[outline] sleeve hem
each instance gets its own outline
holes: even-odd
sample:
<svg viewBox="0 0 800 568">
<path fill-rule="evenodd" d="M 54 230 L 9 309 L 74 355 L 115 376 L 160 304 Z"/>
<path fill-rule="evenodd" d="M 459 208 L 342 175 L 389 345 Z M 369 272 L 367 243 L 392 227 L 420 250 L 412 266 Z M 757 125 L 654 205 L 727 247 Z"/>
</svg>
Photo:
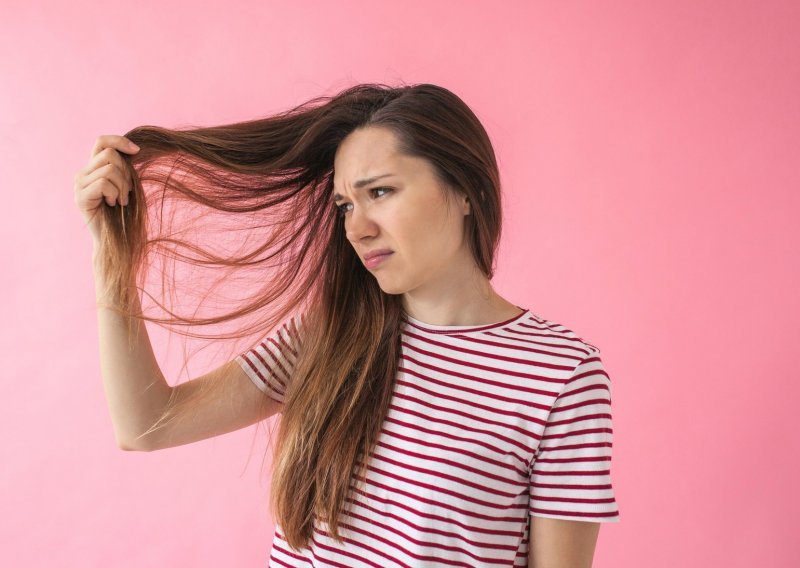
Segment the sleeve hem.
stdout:
<svg viewBox="0 0 800 568">
<path fill-rule="evenodd" d="M 236 356 L 236 360 L 239 364 L 245 373 L 255 385 L 259 389 L 266 394 L 269 394 L 264 383 L 251 369 L 246 359 L 242 355 Z"/>
<path fill-rule="evenodd" d="M 528 515 L 537 517 L 579 521 L 603 523 L 616 523 L 621 521 L 619 514 L 611 516 L 586 516 L 578 514 L 572 515 L 549 513 L 542 513 L 529 510 Z"/>
</svg>

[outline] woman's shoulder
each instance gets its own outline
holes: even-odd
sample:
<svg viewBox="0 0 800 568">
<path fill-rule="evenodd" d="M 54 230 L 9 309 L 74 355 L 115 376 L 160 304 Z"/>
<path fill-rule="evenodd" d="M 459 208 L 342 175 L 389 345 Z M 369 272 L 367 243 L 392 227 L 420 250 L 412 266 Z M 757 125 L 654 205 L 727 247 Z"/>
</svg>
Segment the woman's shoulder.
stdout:
<svg viewBox="0 0 800 568">
<path fill-rule="evenodd" d="M 587 355 L 600 353 L 600 348 L 595 344 L 587 340 L 586 336 L 569 327 L 555 320 L 544 317 L 529 310 L 530 318 L 529 324 L 534 326 L 562 341 L 566 341 L 572 346 L 586 351 Z"/>
</svg>

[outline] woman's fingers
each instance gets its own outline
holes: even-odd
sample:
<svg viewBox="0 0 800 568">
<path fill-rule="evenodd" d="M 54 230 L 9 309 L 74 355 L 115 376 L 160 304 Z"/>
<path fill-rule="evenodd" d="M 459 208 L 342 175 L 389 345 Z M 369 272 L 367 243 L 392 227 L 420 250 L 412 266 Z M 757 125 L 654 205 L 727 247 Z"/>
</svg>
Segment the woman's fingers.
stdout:
<svg viewBox="0 0 800 568">
<path fill-rule="evenodd" d="M 132 154 L 138 152 L 139 148 L 131 141 L 124 136 L 116 135 L 100 135 L 96 140 L 91 152 L 90 158 L 92 158 L 104 149 L 109 148 L 119 151 Z"/>
<path fill-rule="evenodd" d="M 132 178 L 128 165 L 120 152 L 135 153 L 139 150 L 127 138 L 117 135 L 101 135 L 96 140 L 92 148 L 88 164 L 79 170 L 74 179 L 75 201 L 93 236 L 99 239 L 101 218 L 96 215 L 103 201 L 113 208 L 117 203 L 127 206 L 132 185 Z"/>
<path fill-rule="evenodd" d="M 111 206 L 115 206 L 117 202 L 127 206 L 128 198 L 128 194 L 132 186 L 130 176 L 123 172 L 114 163 L 108 163 L 96 169 L 85 177 L 83 183 L 85 192 L 95 182 L 99 180 L 107 182 L 101 186 L 95 187 L 102 187 L 101 193 L 106 198 L 105 201 Z M 97 199 L 99 195 L 95 194 L 91 198 Z"/>
</svg>

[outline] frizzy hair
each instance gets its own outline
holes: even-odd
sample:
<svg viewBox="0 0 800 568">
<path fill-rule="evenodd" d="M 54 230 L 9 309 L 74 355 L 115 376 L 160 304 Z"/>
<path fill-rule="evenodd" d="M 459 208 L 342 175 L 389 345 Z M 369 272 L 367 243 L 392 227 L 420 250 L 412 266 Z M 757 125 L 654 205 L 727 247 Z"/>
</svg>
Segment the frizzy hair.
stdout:
<svg viewBox="0 0 800 568">
<path fill-rule="evenodd" d="M 346 238 L 343 218 L 332 202 L 334 156 L 342 140 L 357 128 L 376 127 L 389 129 L 395 136 L 398 152 L 428 160 L 447 199 L 462 194 L 471 202 L 471 214 L 464 217 L 465 236 L 478 269 L 491 280 L 502 226 L 499 174 L 494 151 L 486 131 L 472 110 L 456 95 L 442 87 L 427 83 L 394 87 L 373 82 L 350 87 L 330 96 L 320 96 L 284 112 L 260 119 L 219 126 L 175 130 L 149 125 L 132 129 L 124 135 L 142 148 L 136 155 L 123 155 L 134 185 L 126 208 L 103 206 L 101 269 L 113 301 L 109 307 L 130 318 L 189 327 L 215 324 L 262 313 L 264 329 L 271 329 L 292 314 L 302 314 L 301 345 L 286 393 L 275 444 L 270 505 L 289 545 L 296 550 L 309 546 L 315 518 L 328 523 L 331 536 L 341 543 L 341 516 L 351 504 L 352 478 L 363 484 L 367 463 L 363 456 L 371 456 L 390 402 L 399 365 L 402 296 L 383 293 Z M 253 299 L 219 317 L 182 317 L 171 312 L 166 319 L 146 315 L 137 300 L 148 256 L 170 244 L 201 252 L 199 259 L 170 252 L 190 264 L 231 269 L 264 267 L 265 282 Z M 163 211 L 168 198 L 177 198 L 242 220 L 256 218 L 269 228 L 268 236 L 251 253 L 224 257 L 180 240 L 175 231 L 166 236 L 157 235 L 152 217 Z M 143 436 L 188 413 L 197 398 L 220 396 L 219 386 L 212 383 L 191 400 L 171 401 L 164 413 Z M 189 182 L 174 173 L 177 167 L 189 173 Z M 161 190 L 144 192 L 151 184 Z M 172 168 L 161 167 L 171 159 Z"/>
</svg>

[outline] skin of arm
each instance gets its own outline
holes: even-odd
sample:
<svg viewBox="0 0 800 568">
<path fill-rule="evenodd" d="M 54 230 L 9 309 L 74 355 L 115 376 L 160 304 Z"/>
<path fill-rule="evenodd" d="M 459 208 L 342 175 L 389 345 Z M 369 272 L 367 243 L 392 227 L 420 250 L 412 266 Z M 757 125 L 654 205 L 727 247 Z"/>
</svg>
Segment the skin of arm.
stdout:
<svg viewBox="0 0 800 568">
<path fill-rule="evenodd" d="M 124 450 L 140 450 L 142 442 L 134 440 L 138 434 L 145 431 L 159 415 L 168 400 L 171 389 L 157 363 L 145 325 L 142 321 L 136 322 L 133 341 L 129 334 L 127 320 L 110 309 L 98 306 L 97 312 L 100 364 L 104 389 L 118 446 Z M 114 297 L 105 295 L 105 285 L 99 263 L 101 252 L 100 244 L 95 242 L 92 258 L 95 271 L 96 299 L 114 302 Z M 133 299 L 140 308 L 138 296 Z"/>
<path fill-rule="evenodd" d="M 531 516 L 528 568 L 591 568 L 595 549 L 601 523 Z"/>
</svg>

